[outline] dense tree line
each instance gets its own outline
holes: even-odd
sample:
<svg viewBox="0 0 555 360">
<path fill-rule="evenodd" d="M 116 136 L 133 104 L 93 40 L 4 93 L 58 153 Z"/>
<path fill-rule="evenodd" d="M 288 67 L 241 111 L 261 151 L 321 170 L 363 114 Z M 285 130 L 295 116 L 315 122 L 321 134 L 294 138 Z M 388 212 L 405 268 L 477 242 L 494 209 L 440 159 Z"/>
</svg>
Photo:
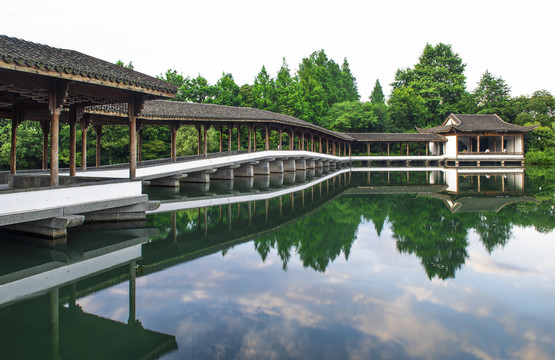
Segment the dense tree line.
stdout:
<svg viewBox="0 0 555 360">
<path fill-rule="evenodd" d="M 540 127 L 524 139 L 528 162 L 535 163 L 555 164 L 555 97 L 547 91 L 539 90 L 530 95 L 510 97 L 510 87 L 501 76 L 496 76 L 486 70 L 475 88 L 470 90 L 466 84 L 465 63 L 449 44 L 426 45 L 416 65 L 396 71 L 390 95 L 386 96 L 378 79 L 367 102 L 360 99 L 356 80 L 346 58 L 339 64 L 327 56 L 324 50 L 315 51 L 301 61 L 296 72 L 292 72 L 285 59 L 274 78 L 263 65 L 251 84 L 238 85 L 231 73 L 223 73 L 214 85 L 200 74 L 195 77 L 185 76 L 171 68 L 158 77 L 179 86 L 176 101 L 182 101 L 256 108 L 289 115 L 333 130 L 347 132 L 414 132 L 416 127 L 426 128 L 440 125 L 450 113 L 497 113 L 506 121 L 520 125 L 540 123 Z M 41 133 L 40 124 L 26 122 L 19 128 L 18 168 L 39 167 L 41 152 Z M 102 142 L 102 164 L 127 161 L 128 140 L 124 129 L 106 125 Z M 146 128 L 143 143 L 143 159 L 169 156 L 170 130 Z M 178 131 L 178 156 L 196 154 L 196 132 L 187 126 Z M 0 169 L 9 167 L 10 121 L 0 120 Z M 67 165 L 70 149 L 65 149 L 63 139 L 69 135 L 69 130 L 62 124 L 60 163 Z M 211 129 L 209 133 L 209 148 L 215 152 L 219 140 L 217 132 Z M 96 136 L 93 130 L 89 129 L 90 146 L 94 146 Z M 117 65 L 133 68 L 132 64 L 118 60 Z"/>
</svg>

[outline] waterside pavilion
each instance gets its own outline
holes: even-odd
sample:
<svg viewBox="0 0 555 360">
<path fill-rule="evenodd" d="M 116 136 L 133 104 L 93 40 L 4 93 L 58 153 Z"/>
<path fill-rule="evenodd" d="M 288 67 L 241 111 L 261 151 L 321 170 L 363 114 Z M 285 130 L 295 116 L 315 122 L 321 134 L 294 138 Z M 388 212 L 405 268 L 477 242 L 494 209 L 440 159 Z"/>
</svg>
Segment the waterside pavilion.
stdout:
<svg viewBox="0 0 555 360">
<path fill-rule="evenodd" d="M 520 126 L 505 122 L 497 114 L 484 114 L 480 115 L 470 114 L 450 114 L 442 125 L 428 129 L 416 129 L 423 134 L 434 134 L 444 136 L 446 140 L 443 144 L 446 165 L 452 165 L 456 166 L 470 164 L 479 165 L 483 162 L 504 164 L 508 161 L 523 165 L 524 157 L 524 134 L 533 130 L 540 125 Z"/>
</svg>

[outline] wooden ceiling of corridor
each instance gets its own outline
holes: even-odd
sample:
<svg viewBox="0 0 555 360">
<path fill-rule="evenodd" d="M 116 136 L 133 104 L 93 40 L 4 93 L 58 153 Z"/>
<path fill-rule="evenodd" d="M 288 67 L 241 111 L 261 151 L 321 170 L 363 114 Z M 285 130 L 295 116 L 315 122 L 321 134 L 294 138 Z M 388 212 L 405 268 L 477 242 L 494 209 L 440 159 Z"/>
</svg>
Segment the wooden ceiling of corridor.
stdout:
<svg viewBox="0 0 555 360">
<path fill-rule="evenodd" d="M 0 35 L 0 118 L 12 118 L 14 113 L 19 113 L 23 120 L 42 120 L 49 115 L 49 94 L 53 87 L 61 87 L 65 94 L 62 106 L 67 109 L 73 106 L 80 107 L 95 105 L 128 102 L 131 96 L 139 96 L 145 99 L 168 98 L 174 97 L 177 91 L 177 87 L 164 81 L 90 56 L 76 51 L 56 48 L 2 35 Z"/>
</svg>

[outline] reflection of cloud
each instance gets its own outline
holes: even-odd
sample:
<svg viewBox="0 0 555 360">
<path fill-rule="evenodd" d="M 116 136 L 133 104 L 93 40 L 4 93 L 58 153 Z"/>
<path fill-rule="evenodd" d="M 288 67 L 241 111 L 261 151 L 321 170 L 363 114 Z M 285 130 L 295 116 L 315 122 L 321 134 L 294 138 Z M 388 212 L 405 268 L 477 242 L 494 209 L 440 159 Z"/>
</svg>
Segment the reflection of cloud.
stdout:
<svg viewBox="0 0 555 360">
<path fill-rule="evenodd" d="M 514 265 L 506 263 L 499 262 L 492 259 L 492 258 L 477 254 L 472 254 L 472 257 L 466 261 L 466 265 L 472 269 L 477 272 L 491 274 L 496 274 L 509 276 L 518 275 L 533 275 L 538 274 L 538 270 L 527 269 Z"/>
<path fill-rule="evenodd" d="M 322 316 L 309 310 L 304 306 L 294 303 L 289 302 L 286 297 L 279 297 L 272 293 L 263 293 L 256 296 L 242 297 L 236 300 L 238 303 L 243 306 L 243 311 L 251 314 L 255 314 L 261 311 L 269 315 L 278 316 L 282 317 L 288 320 L 294 320 L 299 322 L 303 326 L 314 326 L 323 320 Z"/>
</svg>

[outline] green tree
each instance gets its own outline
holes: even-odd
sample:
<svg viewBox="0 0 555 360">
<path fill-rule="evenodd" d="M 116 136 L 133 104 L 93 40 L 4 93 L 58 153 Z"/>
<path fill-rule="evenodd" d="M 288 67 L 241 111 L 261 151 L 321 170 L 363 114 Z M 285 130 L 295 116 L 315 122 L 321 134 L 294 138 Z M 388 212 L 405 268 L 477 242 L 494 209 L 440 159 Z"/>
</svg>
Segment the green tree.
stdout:
<svg viewBox="0 0 555 360">
<path fill-rule="evenodd" d="M 496 77 L 486 70 L 473 93 L 476 101 L 478 113 L 481 114 L 497 114 L 506 119 L 510 113 L 509 103 L 510 101 L 510 88 L 501 77 Z"/>
<path fill-rule="evenodd" d="M 406 95 L 411 94 L 424 100 L 426 112 L 423 122 L 425 126 L 438 125 L 452 112 L 459 112 L 457 106 L 462 99 L 466 90 L 466 78 L 464 74 L 465 66 L 458 54 L 453 51 L 451 45 L 440 43 L 435 46 L 427 44 L 423 52 L 414 68 L 398 69 L 395 75 L 395 79 L 392 85 L 392 93 L 389 101 L 398 102 L 402 99 L 395 99 L 396 96 L 401 96 L 407 100 Z M 414 93 L 400 92 L 396 90 L 411 89 Z M 392 117 L 396 121 L 407 122 L 407 120 Z"/>
<path fill-rule="evenodd" d="M 118 60 L 116 63 L 117 66 L 119 66 L 132 70 L 134 69 L 134 67 L 131 60 L 128 64 L 125 64 L 122 60 Z"/>
<path fill-rule="evenodd" d="M 371 103 L 374 104 L 380 104 L 385 103 L 385 95 L 384 95 L 382 87 L 379 81 L 379 79 L 377 79 L 371 94 L 369 98 Z"/>
<path fill-rule="evenodd" d="M 413 88 L 398 88 L 393 91 L 388 102 L 389 108 L 389 115 L 393 122 L 393 130 L 398 131 L 402 131 L 413 130 L 417 127 L 425 128 L 428 124 L 426 120 L 428 118 L 429 110 L 426 106 L 426 100 L 419 95 Z"/>
<path fill-rule="evenodd" d="M 217 82 L 215 90 L 215 95 L 214 99 L 209 99 L 208 102 L 221 105 L 232 106 L 242 106 L 242 100 L 240 92 L 240 87 L 236 84 L 232 74 L 228 73 L 223 73 L 221 78 Z"/>
<path fill-rule="evenodd" d="M 260 109 L 271 111 L 275 111 L 275 85 L 274 81 L 267 72 L 264 65 L 258 74 L 255 79 L 252 88 L 252 94 L 254 98 L 254 107 Z"/>
</svg>

